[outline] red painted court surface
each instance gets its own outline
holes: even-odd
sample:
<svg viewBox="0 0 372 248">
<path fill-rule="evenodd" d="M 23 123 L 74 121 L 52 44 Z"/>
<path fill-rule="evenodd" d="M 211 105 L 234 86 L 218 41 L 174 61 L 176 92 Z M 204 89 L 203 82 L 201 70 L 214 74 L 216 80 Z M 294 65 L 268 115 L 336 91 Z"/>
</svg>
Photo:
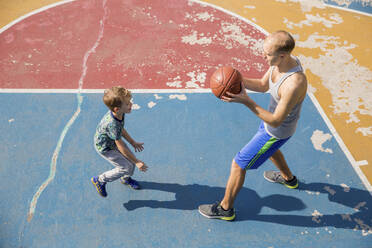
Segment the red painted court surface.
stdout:
<svg viewBox="0 0 372 248">
<path fill-rule="evenodd" d="M 71 2 L 42 11 L 23 20 L 4 31 L 0 40 L 0 88 L 37 89 L 75 89 L 79 88 L 92 89 L 106 88 L 119 83 L 130 89 L 197 88 L 208 88 L 209 83 L 207 79 L 216 68 L 223 65 L 233 65 L 246 76 L 259 77 L 267 68 L 260 54 L 262 42 L 265 36 L 264 31 L 232 15 L 215 8 L 192 1 L 167 1 L 77 1 Z"/>
</svg>

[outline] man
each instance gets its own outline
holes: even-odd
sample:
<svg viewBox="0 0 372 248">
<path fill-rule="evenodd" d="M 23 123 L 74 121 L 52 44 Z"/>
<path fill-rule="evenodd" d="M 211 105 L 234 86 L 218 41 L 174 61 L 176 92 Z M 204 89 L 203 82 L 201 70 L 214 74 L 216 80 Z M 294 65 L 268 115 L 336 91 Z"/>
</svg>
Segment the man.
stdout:
<svg viewBox="0 0 372 248">
<path fill-rule="evenodd" d="M 224 198 L 220 203 L 199 206 L 199 212 L 206 217 L 226 220 L 230 221 L 235 219 L 235 211 L 233 207 L 234 201 L 244 183 L 246 170 L 251 169 L 256 169 L 265 162 L 269 158 L 280 171 L 264 171 L 264 178 L 271 182 L 280 183 L 290 188 L 298 188 L 298 180 L 291 172 L 279 148 L 294 134 L 299 117 L 302 104 L 307 92 L 307 81 L 300 63 L 298 59 L 290 54 L 295 46 L 295 42 L 292 36 L 288 32 L 280 30 L 269 35 L 265 40 L 263 46 L 263 54 L 270 67 L 261 79 L 252 79 L 244 78 L 242 84 L 242 91 L 238 94 L 233 94 L 229 93 L 221 99 L 226 102 L 234 102 L 243 104 L 247 107 L 262 120 L 261 124 L 257 133 L 251 140 L 235 157 L 232 162 L 230 174 L 226 187 Z M 271 98 L 268 110 L 266 110 L 256 104 L 246 93 L 245 88 L 253 91 L 262 92 L 268 91 L 271 95 Z"/>
</svg>

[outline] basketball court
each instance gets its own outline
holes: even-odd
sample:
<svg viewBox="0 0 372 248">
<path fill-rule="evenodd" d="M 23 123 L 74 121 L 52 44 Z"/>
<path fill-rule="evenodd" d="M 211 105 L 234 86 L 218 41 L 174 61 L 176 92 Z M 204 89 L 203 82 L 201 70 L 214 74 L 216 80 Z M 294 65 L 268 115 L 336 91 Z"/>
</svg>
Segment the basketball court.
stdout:
<svg viewBox="0 0 372 248">
<path fill-rule="evenodd" d="M 4 4 L 8 19 L 3 18 L 0 33 L 0 68 L 1 130 L 0 169 L 3 180 L 0 222 L 0 247 L 273 247 L 372 247 L 371 151 L 371 107 L 369 98 L 372 78 L 372 68 L 369 60 L 371 53 L 366 40 L 372 33 L 371 3 L 356 1 L 344 7 L 331 2 L 312 4 L 301 1 L 200 1 L 35 1 L 22 8 Z M 267 182 L 262 176 L 264 171 L 275 169 L 269 161 L 257 170 L 247 172 L 245 184 L 236 201 L 237 217 L 233 222 L 210 220 L 201 216 L 196 208 L 201 204 L 222 200 L 232 157 L 256 132 L 261 121 L 244 106 L 221 102 L 209 91 L 209 76 L 221 65 L 232 65 L 248 77 L 260 77 L 268 68 L 260 53 L 261 45 L 267 34 L 278 29 L 285 29 L 293 33 L 297 41 L 295 53 L 302 61 L 311 86 L 303 106 L 302 114 L 295 136 L 282 148 L 291 169 L 300 181 L 299 189 L 295 190 Z M 103 88 L 121 85 L 133 91 L 133 112 L 126 117 L 126 129 L 136 141 L 144 142 L 145 151 L 135 154 L 150 167 L 146 174 L 136 170 L 134 176 L 144 188 L 135 192 L 119 182 L 107 184 L 108 198 L 100 198 L 89 179 L 110 168 L 109 164 L 96 153 L 93 146 L 93 137 L 97 124 L 107 110 L 102 101 Z M 268 106 L 269 94 L 249 93 L 260 106 Z M 365 29 L 357 37 L 353 30 L 357 27 Z M 272 17 L 263 19 L 264 12 Z M 345 29 L 351 32 L 345 37 Z"/>
</svg>

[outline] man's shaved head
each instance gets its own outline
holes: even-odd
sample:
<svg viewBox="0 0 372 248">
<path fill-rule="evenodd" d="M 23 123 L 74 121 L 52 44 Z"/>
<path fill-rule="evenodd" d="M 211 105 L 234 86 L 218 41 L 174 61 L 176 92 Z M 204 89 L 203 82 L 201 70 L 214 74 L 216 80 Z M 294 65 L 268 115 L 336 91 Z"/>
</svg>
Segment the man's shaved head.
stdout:
<svg viewBox="0 0 372 248">
<path fill-rule="evenodd" d="M 265 42 L 271 43 L 273 46 L 275 53 L 291 53 L 295 46 L 295 41 L 292 36 L 288 32 L 281 30 L 280 30 L 271 34 L 266 38 Z"/>
</svg>

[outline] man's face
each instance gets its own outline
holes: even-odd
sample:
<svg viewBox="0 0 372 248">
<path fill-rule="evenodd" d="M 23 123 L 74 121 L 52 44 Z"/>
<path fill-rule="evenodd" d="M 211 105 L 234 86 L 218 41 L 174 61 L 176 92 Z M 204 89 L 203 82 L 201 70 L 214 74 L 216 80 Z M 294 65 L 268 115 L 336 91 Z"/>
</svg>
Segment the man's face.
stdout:
<svg viewBox="0 0 372 248">
<path fill-rule="evenodd" d="M 281 61 L 281 57 L 279 53 L 276 52 L 274 48 L 274 43 L 272 40 L 268 39 L 266 39 L 263 45 L 263 56 L 264 58 L 270 66 L 275 66 L 279 65 Z"/>
</svg>

